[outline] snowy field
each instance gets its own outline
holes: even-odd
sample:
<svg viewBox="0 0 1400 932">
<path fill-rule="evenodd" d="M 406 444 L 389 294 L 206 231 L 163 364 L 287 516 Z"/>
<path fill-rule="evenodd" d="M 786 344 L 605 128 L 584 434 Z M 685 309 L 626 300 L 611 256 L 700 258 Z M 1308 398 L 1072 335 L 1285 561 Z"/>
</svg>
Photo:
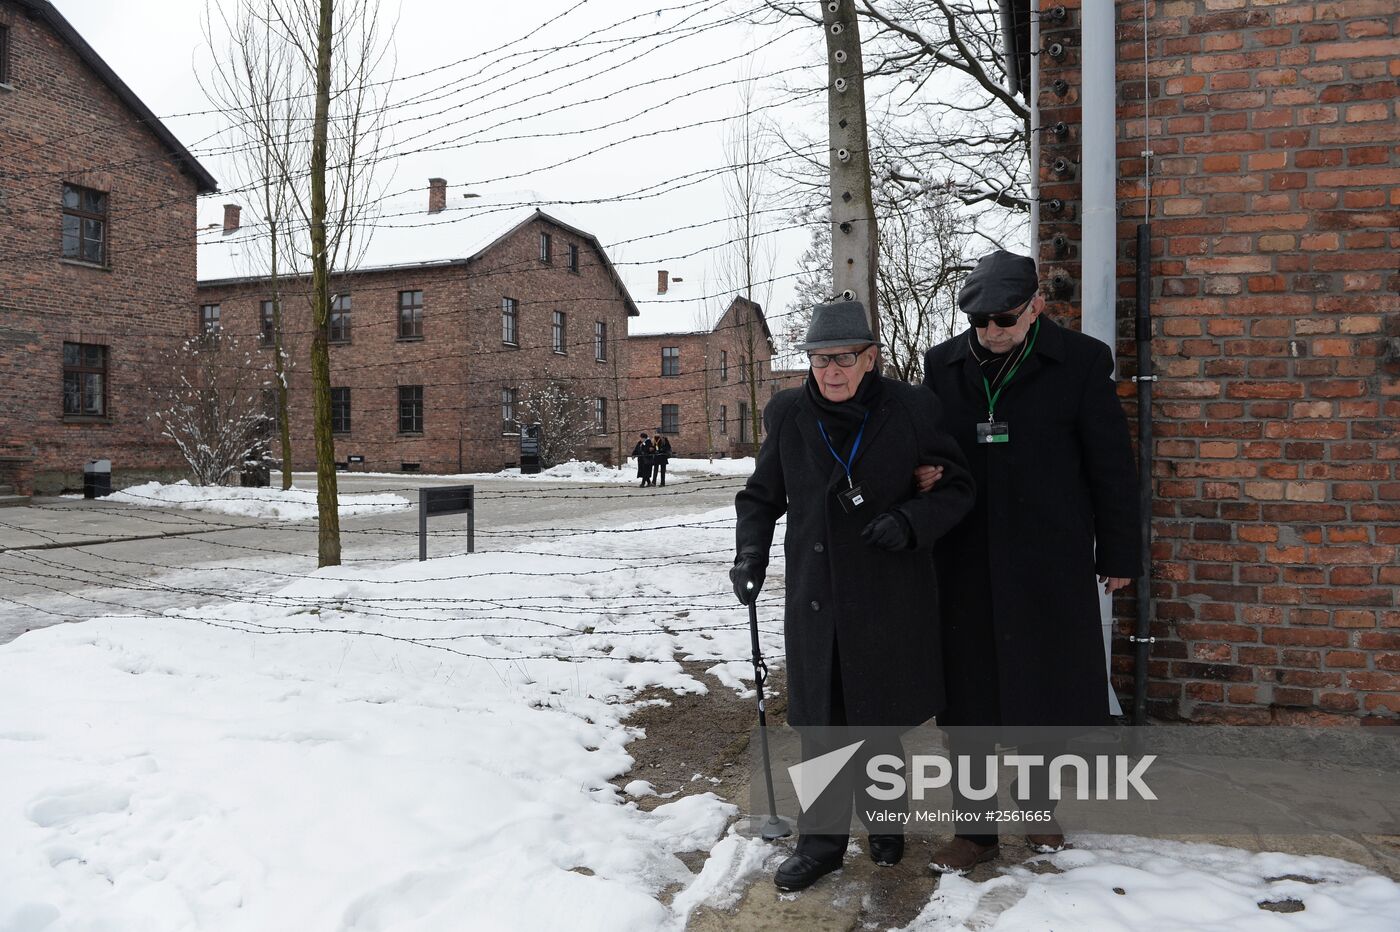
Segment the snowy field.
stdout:
<svg viewBox="0 0 1400 932">
<path fill-rule="evenodd" d="M 680 518 L 662 530 L 643 523 L 595 532 L 536 532 L 502 550 L 418 562 L 361 564 L 318 571 L 269 592 L 228 591 L 219 603 L 154 618 L 109 617 L 28 632 L 0 651 L 0 932 L 277 932 L 457 932 L 475 929 L 679 929 L 698 905 L 732 905 L 751 882 L 765 885 L 782 851 L 733 833 L 734 806 L 708 793 L 672 798 L 650 813 L 613 785 L 630 770 L 628 713 L 646 688 L 706 692 L 676 661 L 699 660 L 729 688 L 748 692 L 747 618 L 729 592 L 733 512 L 726 508 Z M 989 882 L 928 878 L 931 898 L 910 930 L 1238 930 L 1400 928 L 1400 886 L 1347 862 L 1115 836 L 1081 836 L 1076 849 L 1044 857 L 1063 873 L 1038 873 L 1016 864 Z M 780 598 L 768 592 L 760 605 L 768 657 L 781 657 Z M 1301 912 L 1264 912 L 1261 901 L 1302 903 Z M 692 871 L 678 855 L 707 852 L 703 867 Z"/>
<path fill-rule="evenodd" d="M 638 483 L 635 460 L 629 459 L 627 466 L 616 468 L 589 461 L 572 460 L 534 474 L 522 474 L 517 467 L 490 473 L 469 473 L 433 476 L 442 480 L 474 480 L 505 479 L 549 483 L 576 483 L 605 485 Z M 668 463 L 667 482 L 682 482 L 702 477 L 727 476 L 747 477 L 752 473 L 754 465 L 753 457 L 736 458 L 698 459 L 673 457 Z M 402 478 L 421 474 L 366 472 L 355 471 L 344 475 L 383 478 Z M 313 479 L 315 474 L 311 472 L 294 472 L 294 476 L 301 479 Z"/>
<path fill-rule="evenodd" d="M 123 489 L 106 497 L 106 501 L 131 506 L 191 509 L 264 520 L 297 521 L 314 519 L 317 514 L 317 492 L 313 489 L 248 488 L 220 486 L 195 486 L 185 481 L 167 485 L 151 482 Z M 388 493 L 359 493 L 338 495 L 339 512 L 342 517 L 380 513 L 408 508 L 411 502 L 404 496 Z"/>
</svg>

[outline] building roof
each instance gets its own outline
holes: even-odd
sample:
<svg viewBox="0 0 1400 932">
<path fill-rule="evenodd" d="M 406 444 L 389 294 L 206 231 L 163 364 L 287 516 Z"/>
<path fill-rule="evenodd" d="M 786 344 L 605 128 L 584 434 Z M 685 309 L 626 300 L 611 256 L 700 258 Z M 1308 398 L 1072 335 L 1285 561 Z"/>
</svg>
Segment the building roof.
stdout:
<svg viewBox="0 0 1400 932">
<path fill-rule="evenodd" d="M 194 178 L 200 194 L 218 191 L 218 182 L 116 74 L 48 0 L 14 0 L 30 17 L 43 21 L 74 50 L 89 68 L 110 88 L 173 155 L 177 164 Z"/>
<path fill-rule="evenodd" d="M 426 187 L 396 192 L 372 203 L 372 214 L 358 226 L 369 238 L 352 270 L 357 274 L 468 265 L 533 221 L 542 220 L 592 246 L 623 298 L 629 316 L 639 316 L 639 310 L 623 280 L 597 237 L 559 215 L 564 212 L 552 204 L 547 211 L 534 200 L 533 192 L 517 192 L 499 197 L 471 199 L 467 204 L 429 213 Z M 223 231 L 223 202 L 206 198 L 199 207 L 198 274 L 200 286 L 250 283 L 265 279 L 267 266 L 263 258 L 267 244 L 266 225 L 255 220 L 243 223 L 229 234 Z"/>
</svg>

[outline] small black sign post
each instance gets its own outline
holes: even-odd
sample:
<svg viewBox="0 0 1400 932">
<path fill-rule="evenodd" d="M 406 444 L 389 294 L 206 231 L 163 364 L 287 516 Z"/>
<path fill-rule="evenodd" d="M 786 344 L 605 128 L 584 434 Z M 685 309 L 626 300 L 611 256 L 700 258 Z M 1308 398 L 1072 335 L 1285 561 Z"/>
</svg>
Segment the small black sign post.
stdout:
<svg viewBox="0 0 1400 932">
<path fill-rule="evenodd" d="M 468 552 L 474 552 L 474 486 L 426 487 L 420 489 L 419 530 L 419 561 L 427 560 L 427 535 L 428 517 L 439 516 L 466 513 L 468 522 Z"/>
</svg>

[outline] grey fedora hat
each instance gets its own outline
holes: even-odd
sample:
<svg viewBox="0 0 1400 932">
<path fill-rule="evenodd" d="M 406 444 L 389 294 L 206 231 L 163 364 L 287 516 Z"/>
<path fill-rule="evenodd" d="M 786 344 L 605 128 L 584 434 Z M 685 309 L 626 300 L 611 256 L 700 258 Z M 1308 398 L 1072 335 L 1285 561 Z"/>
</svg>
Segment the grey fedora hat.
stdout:
<svg viewBox="0 0 1400 932">
<path fill-rule="evenodd" d="M 797 350 L 804 351 L 860 344 L 878 344 L 874 339 L 863 303 L 851 300 L 816 305 L 803 343 L 797 346 Z"/>
</svg>

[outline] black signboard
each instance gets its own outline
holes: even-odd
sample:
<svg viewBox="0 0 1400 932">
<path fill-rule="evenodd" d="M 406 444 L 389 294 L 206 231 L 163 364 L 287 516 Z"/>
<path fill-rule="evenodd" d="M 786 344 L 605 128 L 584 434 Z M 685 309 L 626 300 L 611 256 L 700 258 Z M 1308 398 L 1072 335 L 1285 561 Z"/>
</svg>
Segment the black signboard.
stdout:
<svg viewBox="0 0 1400 932">
<path fill-rule="evenodd" d="M 419 528 L 420 536 L 419 560 L 427 560 L 427 521 L 430 516 L 434 517 L 466 513 L 468 517 L 468 552 L 474 552 L 474 485 L 464 486 L 430 487 L 420 488 Z"/>
</svg>

